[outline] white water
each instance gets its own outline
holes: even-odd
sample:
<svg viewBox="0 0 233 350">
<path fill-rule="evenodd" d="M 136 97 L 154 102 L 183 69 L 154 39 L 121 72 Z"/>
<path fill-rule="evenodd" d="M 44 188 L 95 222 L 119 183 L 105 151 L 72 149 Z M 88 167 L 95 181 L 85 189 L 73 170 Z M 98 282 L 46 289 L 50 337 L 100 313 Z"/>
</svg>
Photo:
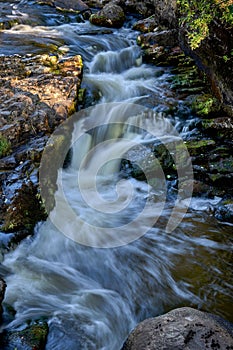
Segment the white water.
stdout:
<svg viewBox="0 0 233 350">
<path fill-rule="evenodd" d="M 212 267 L 216 262 L 216 255 L 222 252 L 229 254 L 229 246 L 215 237 L 220 233 L 217 228 L 194 214 L 187 214 L 184 220 L 174 232 L 168 234 L 165 229 L 167 221 L 171 214 L 172 204 L 168 205 L 161 213 L 160 201 L 154 199 L 159 197 L 163 199 L 166 194 L 165 180 L 161 179 L 160 193 L 145 183 L 132 179 L 126 182 L 117 176 L 116 170 L 119 165 L 119 160 L 106 165 L 106 159 L 122 156 L 129 145 L 117 140 L 123 133 L 126 140 L 141 144 L 153 136 L 142 132 L 143 128 L 139 122 L 140 132 L 136 133 L 138 127 L 124 127 L 125 114 L 119 113 L 119 119 L 112 112 L 101 115 L 96 114 L 96 123 L 88 125 L 88 121 L 93 121 L 93 116 L 76 123 L 73 137 L 81 131 L 83 136 L 74 146 L 72 163 L 68 169 L 59 172 L 60 186 L 56 196 L 57 206 L 50 216 L 53 221 L 57 214 L 65 234 L 61 233 L 50 220 L 37 226 L 35 236 L 24 241 L 16 250 L 5 257 L 4 265 L 10 272 L 6 279 L 7 287 L 5 302 L 13 306 L 17 313 L 15 319 L 8 327 L 18 327 L 28 320 L 46 318 L 50 328 L 46 350 L 83 350 L 87 349 L 110 350 L 120 350 L 123 342 L 129 332 L 138 322 L 146 317 L 160 314 L 169 309 L 182 305 L 209 306 L 206 297 L 210 288 L 210 275 L 216 285 L 220 274 Z M 158 68 L 140 64 L 140 52 L 131 42 L 130 33 L 125 29 L 116 33 L 97 38 L 86 36 L 79 38 L 77 33 L 82 27 L 71 25 L 65 25 L 58 28 L 67 39 L 71 52 L 79 51 L 79 44 L 89 51 L 86 56 L 90 61 L 87 65 L 89 70 L 84 77 L 84 82 L 98 92 L 101 102 L 124 101 L 128 103 L 145 101 L 150 98 L 163 101 L 169 89 L 166 79 L 168 70 L 157 78 Z M 68 238 L 74 227 L 80 237 L 86 240 L 89 233 L 89 243 L 95 246 L 96 238 L 104 227 L 108 234 L 107 239 L 111 239 L 118 229 L 132 221 L 144 207 L 146 202 L 150 203 L 147 214 L 125 233 L 137 238 L 147 231 L 142 237 L 120 247 L 104 249 L 89 247 L 78 243 Z M 61 199 L 63 189 L 70 205 L 79 221 L 71 221 Z M 95 146 L 97 147 L 83 164 L 81 170 L 77 170 L 82 162 L 83 157 Z M 158 215 L 161 219 L 153 228 L 150 220 Z M 165 137 L 162 123 L 158 130 L 160 138 Z M 98 174 L 99 165 L 105 164 L 105 168 Z M 114 127 L 109 127 L 109 122 L 114 123 L 121 121 Z M 222 294 L 224 299 L 229 291 L 223 289 Z M 91 127 L 103 125 L 91 133 Z M 192 278 L 194 269 L 198 269 L 197 276 Z M 113 138 L 115 142 L 110 144 L 105 142 Z M 210 298 L 210 310 L 215 301 Z M 82 192 L 78 186 L 78 175 L 80 180 Z M 99 199 L 93 186 L 97 186 Z M 180 216 L 184 205 L 180 203 Z M 224 272 L 224 264 L 218 262 Z M 198 278 L 203 279 L 199 286 Z M 125 210 L 119 211 L 119 206 Z M 72 37 L 66 34 L 73 33 Z"/>
</svg>

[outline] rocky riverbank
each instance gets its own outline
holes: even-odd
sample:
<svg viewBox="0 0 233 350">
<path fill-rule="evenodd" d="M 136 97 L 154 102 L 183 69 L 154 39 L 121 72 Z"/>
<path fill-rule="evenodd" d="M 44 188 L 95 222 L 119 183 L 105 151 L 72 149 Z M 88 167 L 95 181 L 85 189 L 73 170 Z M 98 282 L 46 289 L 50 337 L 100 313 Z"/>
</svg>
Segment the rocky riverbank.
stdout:
<svg viewBox="0 0 233 350">
<path fill-rule="evenodd" d="M 1 195 L 1 215 L 2 231 L 9 232 L 17 232 L 17 237 L 26 235 L 32 232 L 35 224 L 46 217 L 40 198 L 38 187 L 38 170 L 42 153 L 49 136 L 59 124 L 75 112 L 78 101 L 82 74 L 82 60 L 80 56 L 76 56 L 66 59 L 61 56 L 44 54 L 45 55 L 7 56 L 0 57 L 1 105 L 0 114 L 1 126 L 0 147 L 1 157 L 0 161 Z"/>
</svg>

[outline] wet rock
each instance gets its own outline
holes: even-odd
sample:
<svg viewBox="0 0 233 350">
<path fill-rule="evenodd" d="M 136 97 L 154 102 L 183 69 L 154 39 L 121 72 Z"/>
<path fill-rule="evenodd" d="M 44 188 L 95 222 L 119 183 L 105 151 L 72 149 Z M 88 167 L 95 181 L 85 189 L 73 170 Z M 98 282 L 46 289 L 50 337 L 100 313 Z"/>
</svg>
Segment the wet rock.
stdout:
<svg viewBox="0 0 233 350">
<path fill-rule="evenodd" d="M 209 150 L 213 149 L 215 145 L 215 141 L 214 140 L 206 139 L 208 140 L 203 139 L 201 140 L 196 140 L 186 141 L 185 143 L 191 156 L 195 156 L 206 153 Z"/>
<path fill-rule="evenodd" d="M 178 44 L 178 34 L 177 30 L 173 29 L 174 30 L 157 30 L 156 32 L 152 33 L 148 33 L 144 35 L 142 35 L 138 38 L 138 42 L 142 45 L 143 44 L 144 46 L 157 44 L 159 46 L 172 47 L 176 47 Z"/>
<path fill-rule="evenodd" d="M 40 4 L 44 4 L 52 6 L 59 10 L 65 11 L 81 13 L 80 12 L 90 11 L 89 7 L 81 0 L 38 0 L 36 1 Z"/>
<path fill-rule="evenodd" d="M 233 197 L 232 197 L 228 195 L 220 201 L 216 207 L 215 205 L 214 212 L 214 216 L 220 221 L 233 223 Z"/>
<path fill-rule="evenodd" d="M 137 22 L 133 25 L 133 29 L 139 31 L 143 33 L 153 32 L 157 25 L 156 20 L 155 22 L 155 17 L 154 15 L 150 17 L 139 21 Z"/>
<path fill-rule="evenodd" d="M 176 93 L 184 96 L 188 96 L 193 95 L 189 101 L 189 107 L 191 107 L 194 99 L 197 94 L 201 94 L 207 89 L 207 85 L 205 81 L 205 77 L 195 64 L 194 60 L 187 56 L 181 51 L 179 56 L 177 58 L 177 63 L 172 70 L 172 72 L 174 75 L 171 79 L 171 87 Z"/>
<path fill-rule="evenodd" d="M 6 285 L 5 281 L 1 278 L 0 279 L 0 321 L 1 319 L 1 315 L 3 310 L 2 309 L 2 302 L 4 298 L 5 293 Z"/>
<path fill-rule="evenodd" d="M 41 200 L 38 194 L 37 187 L 31 182 L 23 182 L 22 186 L 16 193 L 11 203 L 7 208 L 5 216 L 5 223 L 1 230 L 12 232 L 26 229 L 28 232 L 32 232 L 34 227 L 37 222 L 46 219 L 46 213 Z"/>
<path fill-rule="evenodd" d="M 23 330 L 19 331 L 5 331 L 0 335 L 2 342 L 3 346 L 3 350 L 44 350 L 45 348 L 48 331 L 48 326 L 46 322 L 34 324 L 29 326 Z"/>
<path fill-rule="evenodd" d="M 164 66 L 169 66 L 178 65 L 180 56 L 183 56 L 183 51 L 179 48 L 178 44 L 177 31 L 175 30 L 161 30 L 158 28 L 155 32 L 145 33 L 147 34 L 142 34 L 138 36 L 137 41 L 138 45 L 140 45 L 143 50 L 143 58 L 145 62 L 149 62 L 157 65 Z"/>
<path fill-rule="evenodd" d="M 216 137 L 219 139 L 232 141 L 233 139 L 233 121 L 231 117 L 227 116 L 223 117 L 212 118 L 208 119 L 203 119 L 201 122 L 202 127 L 204 132 L 210 136 L 212 137 Z"/>
<path fill-rule="evenodd" d="M 148 319 L 140 323 L 131 333 L 123 346 L 122 350 L 159 350 L 188 349 L 192 350 L 217 349 L 233 349 L 233 329 L 231 324 L 219 317 L 190 308 L 184 307 L 185 308 L 175 309 L 164 315 Z"/>
<path fill-rule="evenodd" d="M 91 15 L 90 20 L 91 23 L 95 25 L 106 27 L 120 28 L 124 23 L 125 19 L 125 15 L 123 9 L 119 6 L 111 3 L 104 6 L 104 8 L 95 14 Z"/>
</svg>

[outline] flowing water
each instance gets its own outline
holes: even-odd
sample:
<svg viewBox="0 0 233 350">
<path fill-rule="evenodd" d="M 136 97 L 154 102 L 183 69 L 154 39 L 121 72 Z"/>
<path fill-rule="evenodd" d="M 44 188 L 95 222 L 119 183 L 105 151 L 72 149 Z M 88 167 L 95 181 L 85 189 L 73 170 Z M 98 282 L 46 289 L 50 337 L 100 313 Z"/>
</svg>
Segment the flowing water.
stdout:
<svg viewBox="0 0 233 350">
<path fill-rule="evenodd" d="M 41 8 L 34 4 L 28 8 L 26 2 L 15 2 L 14 11 L 20 11 L 23 17 L 33 14 L 37 24 L 21 24 L 0 34 L 1 54 L 43 52 L 44 48 L 34 43 L 56 44 L 69 55 L 82 54 L 85 65 L 83 83 L 88 89 L 92 101 L 97 100 L 99 105 L 93 107 L 75 120 L 72 138 L 72 158 L 69 166 L 58 171 L 58 190 L 55 196 L 56 206 L 48 220 L 38 225 L 32 238 L 27 239 L 13 252 L 6 255 L 3 264 L 9 270 L 6 276 L 7 288 L 5 302 L 13 306 L 16 311 L 15 318 L 5 327 L 14 328 L 22 326 L 29 320 L 45 318 L 50 326 L 46 350 L 88 349 L 119 350 L 131 329 L 144 318 L 161 314 L 176 307 L 192 306 L 218 314 L 232 321 L 231 307 L 232 297 L 231 239 L 232 226 L 217 222 L 207 210 L 211 203 L 206 200 L 194 199 L 189 206 L 188 197 L 176 202 L 178 195 L 168 188 L 162 171 L 155 172 L 158 179 L 156 186 L 128 177 L 121 165 L 121 160 L 128 151 L 134 157 L 144 158 L 151 154 L 151 146 L 159 140 L 167 144 L 195 132 L 193 128 L 194 118 L 183 106 L 183 102 L 176 99 L 169 86 L 170 69 L 141 64 L 141 52 L 135 44 L 135 33 L 126 27 L 119 30 L 98 29 L 87 22 L 76 23 L 72 16 L 67 21 L 47 7 Z M 172 121 L 167 113 L 169 103 L 179 107 Z M 169 230 L 167 224 L 172 214 L 176 224 L 173 230 Z M 147 113 L 147 107 L 153 107 L 151 112 Z M 174 131 L 173 125 L 178 126 L 178 132 Z"/>
</svg>

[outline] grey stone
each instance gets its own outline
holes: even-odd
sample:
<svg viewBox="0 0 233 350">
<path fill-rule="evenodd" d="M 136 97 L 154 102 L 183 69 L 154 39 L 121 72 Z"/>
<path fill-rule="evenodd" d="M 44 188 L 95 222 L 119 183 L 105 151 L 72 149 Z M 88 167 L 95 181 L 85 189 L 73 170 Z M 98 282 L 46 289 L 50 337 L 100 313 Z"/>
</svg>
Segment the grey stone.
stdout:
<svg viewBox="0 0 233 350">
<path fill-rule="evenodd" d="M 147 319 L 140 323 L 131 333 L 123 346 L 122 350 L 191 350 L 220 349 L 228 350 L 233 349 L 233 342 L 232 325 L 220 317 L 193 309 L 194 308 L 184 307 L 183 308 L 175 309 L 164 315 Z"/>
</svg>

